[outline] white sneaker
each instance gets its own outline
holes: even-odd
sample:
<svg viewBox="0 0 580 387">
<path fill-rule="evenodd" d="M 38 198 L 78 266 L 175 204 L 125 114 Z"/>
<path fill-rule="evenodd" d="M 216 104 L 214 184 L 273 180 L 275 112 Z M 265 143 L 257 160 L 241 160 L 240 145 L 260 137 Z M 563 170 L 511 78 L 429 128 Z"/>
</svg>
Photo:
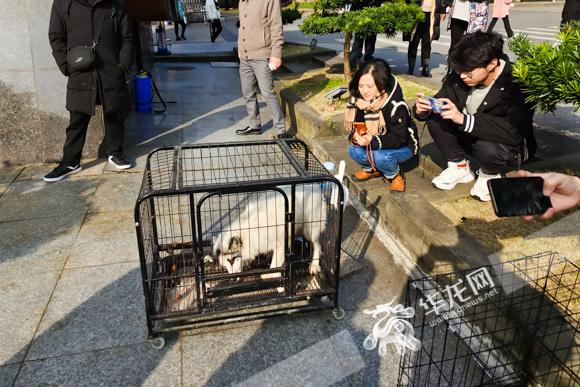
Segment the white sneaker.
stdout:
<svg viewBox="0 0 580 387">
<path fill-rule="evenodd" d="M 439 175 L 432 180 L 432 184 L 437 188 L 443 190 L 450 190 L 454 188 L 458 183 L 467 183 L 473 181 L 475 178 L 473 174 L 470 169 L 470 166 L 468 161 L 458 163 L 448 161 L 448 167 Z M 464 167 L 460 167 L 457 165 L 465 163 L 467 165 Z"/>
<path fill-rule="evenodd" d="M 480 168 L 477 172 L 478 178 L 474 185 L 470 191 L 470 195 L 477 198 L 482 201 L 486 202 L 491 200 L 489 190 L 487 184 L 488 180 L 496 178 L 501 178 L 501 174 L 494 174 L 492 175 L 484 173 Z"/>
</svg>

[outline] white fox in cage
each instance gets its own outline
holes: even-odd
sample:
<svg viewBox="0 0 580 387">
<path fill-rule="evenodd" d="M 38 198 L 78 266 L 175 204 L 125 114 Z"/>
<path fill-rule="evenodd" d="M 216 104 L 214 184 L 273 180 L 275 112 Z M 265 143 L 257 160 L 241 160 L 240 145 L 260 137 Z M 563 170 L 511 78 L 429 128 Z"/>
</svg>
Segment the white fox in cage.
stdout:
<svg viewBox="0 0 580 387">
<path fill-rule="evenodd" d="M 239 273 L 247 263 L 255 259 L 262 254 L 272 253 L 271 269 L 283 267 L 285 260 L 285 212 L 284 199 L 281 193 L 274 191 L 260 192 L 249 198 L 248 203 L 238 216 L 225 223 L 213 243 L 213 256 L 206 256 L 204 260 L 212 262 L 216 260 L 230 273 Z M 326 229 L 328 210 L 328 201 L 319 183 L 297 186 L 295 194 L 295 236 L 302 236 L 312 243 L 312 261 L 309 267 L 309 272 L 314 275 L 320 273 L 321 237 Z M 280 187 L 291 201 L 291 186 Z M 266 278 L 278 276 L 278 272 L 263 276 Z"/>
</svg>

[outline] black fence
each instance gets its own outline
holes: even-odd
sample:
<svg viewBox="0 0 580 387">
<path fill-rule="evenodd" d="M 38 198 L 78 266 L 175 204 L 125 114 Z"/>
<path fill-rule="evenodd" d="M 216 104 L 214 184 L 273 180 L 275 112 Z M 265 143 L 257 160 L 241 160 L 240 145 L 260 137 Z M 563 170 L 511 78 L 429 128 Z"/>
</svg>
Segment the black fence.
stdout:
<svg viewBox="0 0 580 387">
<path fill-rule="evenodd" d="M 421 349 L 416 352 L 406 352 L 401 359 L 398 384 L 405 386 L 478 386 L 485 385 L 504 386 L 580 386 L 579 312 L 580 308 L 579 267 L 555 253 L 543 253 L 503 263 L 410 281 L 407 290 L 406 303 L 417 311 L 412 322 L 416 338 L 421 341 Z"/>
<path fill-rule="evenodd" d="M 135 213 L 148 325 L 150 338 L 174 330 L 203 325 L 263 317 L 273 314 L 322 308 L 338 308 L 339 261 L 341 246 L 342 214 L 344 193 L 341 185 L 310 152 L 304 143 L 296 140 L 274 140 L 241 143 L 192 145 L 154 150 L 148 157 L 142 185 L 135 209 Z"/>
</svg>

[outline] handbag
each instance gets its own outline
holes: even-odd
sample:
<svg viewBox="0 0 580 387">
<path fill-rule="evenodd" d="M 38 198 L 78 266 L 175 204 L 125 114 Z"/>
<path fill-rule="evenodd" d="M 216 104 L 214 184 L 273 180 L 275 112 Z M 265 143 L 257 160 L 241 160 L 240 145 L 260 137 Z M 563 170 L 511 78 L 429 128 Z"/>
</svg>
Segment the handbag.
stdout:
<svg viewBox="0 0 580 387">
<path fill-rule="evenodd" d="M 73 48 L 68 51 L 67 55 L 68 65 L 68 69 L 69 73 L 82 72 L 92 70 L 95 59 L 95 55 L 96 45 L 94 44 L 91 46 L 78 46 Z"/>
<path fill-rule="evenodd" d="M 92 70 L 96 57 L 96 51 L 100 38 L 102 28 L 102 24 L 98 30 L 94 40 L 90 46 L 83 45 L 68 49 L 67 55 L 68 69 L 69 74 L 77 72 L 83 72 Z"/>
</svg>

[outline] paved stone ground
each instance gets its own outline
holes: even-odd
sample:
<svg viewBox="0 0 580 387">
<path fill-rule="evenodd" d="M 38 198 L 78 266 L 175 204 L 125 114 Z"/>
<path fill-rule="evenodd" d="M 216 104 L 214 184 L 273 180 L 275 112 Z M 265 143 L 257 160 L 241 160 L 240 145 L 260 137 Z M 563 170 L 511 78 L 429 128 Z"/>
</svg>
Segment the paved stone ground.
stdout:
<svg viewBox="0 0 580 387">
<path fill-rule="evenodd" d="M 240 383 L 244 385 L 392 385 L 397 378 L 399 357 L 394 350 L 385 359 L 363 348 L 363 342 L 376 321 L 362 311 L 400 296 L 408 276 L 349 205 L 346 212 L 343 248 L 363 265 L 362 271 L 345 279 L 340 286 L 340 303 L 346 310 L 346 317 L 339 322 L 327 311 L 192 331 L 170 336 L 163 350 L 155 350 L 148 343 L 137 246 L 134 228 L 133 209 L 140 185 L 145 158 L 149 151 L 159 146 L 183 143 L 216 142 L 238 140 L 232 131 L 245 125 L 237 68 L 225 67 L 212 68 L 210 63 L 158 64 L 154 71 L 159 86 L 170 105 L 166 115 L 132 113 L 127 122 L 127 154 L 137 167 L 125 173 L 115 173 L 101 160 L 83 162 L 83 172 L 54 184 L 46 184 L 40 179 L 53 165 L 34 165 L 0 170 L 0 310 L 0 365 L 0 386 L 69 385 L 210 385 L 219 386 Z M 261 138 L 270 137 L 271 122 L 265 125 L 266 132 Z M 264 109 L 263 122 L 268 123 L 268 110 Z"/>
</svg>

